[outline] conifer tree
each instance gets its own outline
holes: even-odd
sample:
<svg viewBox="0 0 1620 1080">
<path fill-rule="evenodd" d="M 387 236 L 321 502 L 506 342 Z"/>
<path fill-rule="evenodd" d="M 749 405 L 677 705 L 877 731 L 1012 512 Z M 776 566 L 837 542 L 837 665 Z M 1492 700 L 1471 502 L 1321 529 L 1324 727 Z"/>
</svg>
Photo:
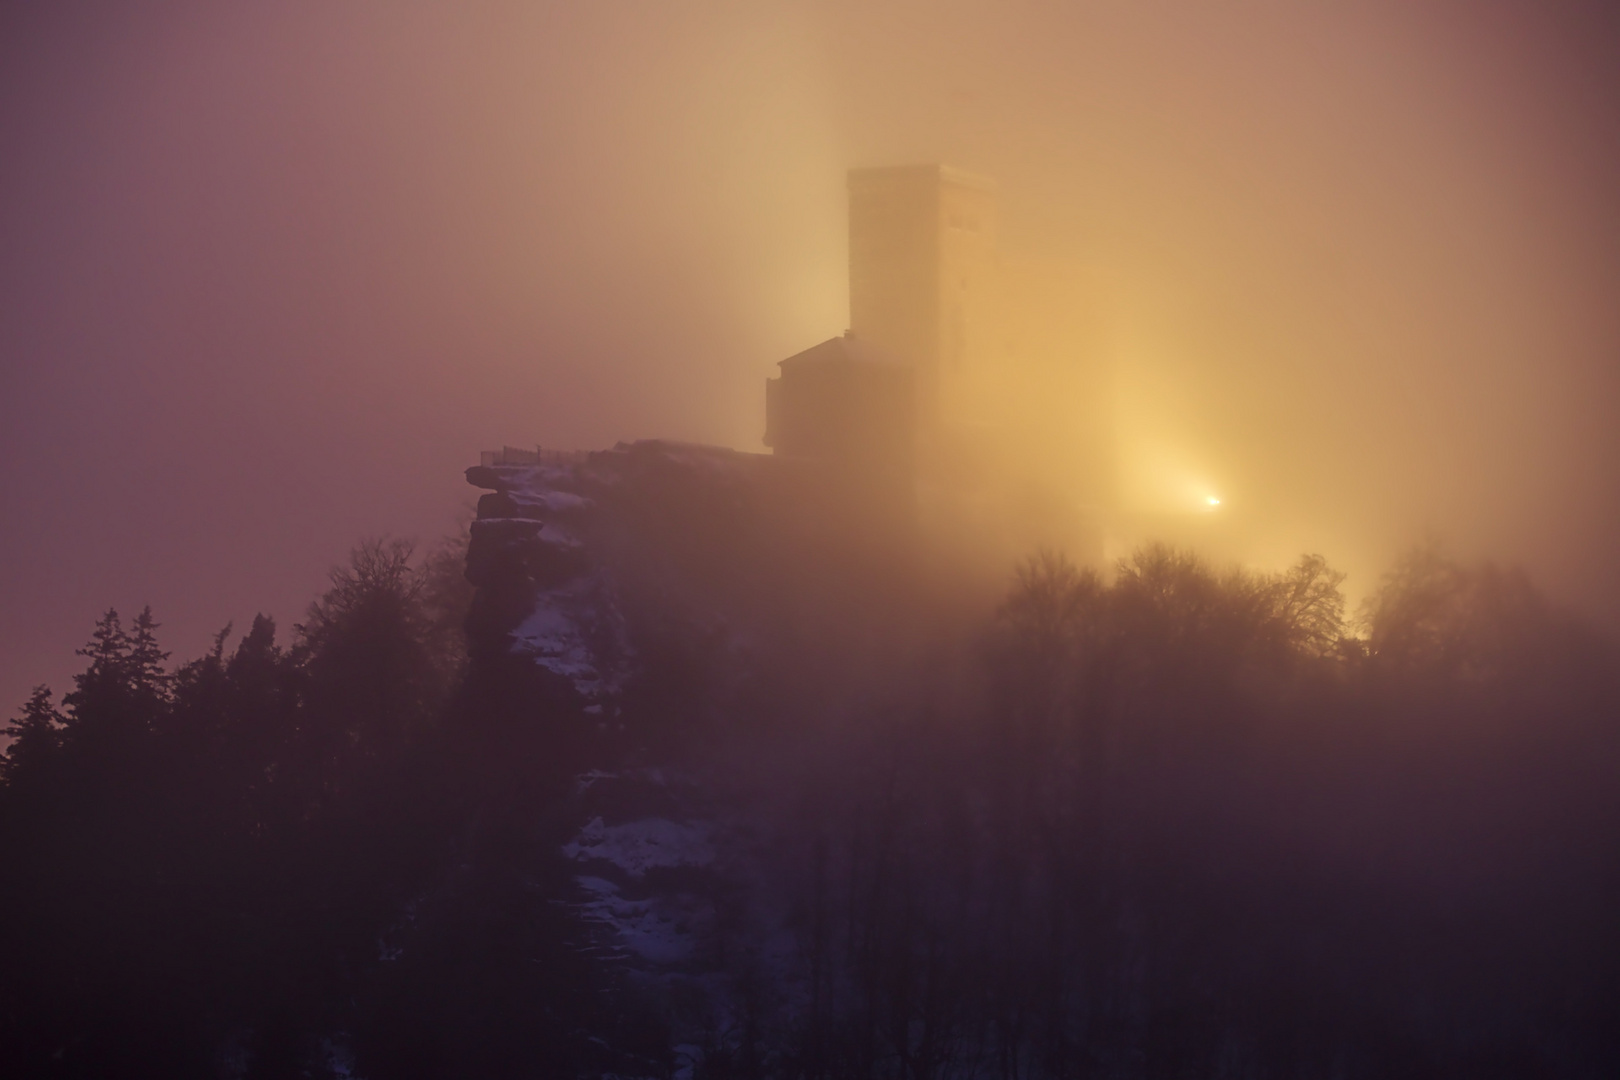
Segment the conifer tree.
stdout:
<svg viewBox="0 0 1620 1080">
<path fill-rule="evenodd" d="M 76 651 L 77 655 L 88 657 L 91 665 L 74 678 L 79 692 L 84 692 L 99 684 L 121 681 L 127 668 L 131 642 L 122 627 L 120 617 L 116 609 L 110 608 L 96 624 L 90 644 Z"/>
<path fill-rule="evenodd" d="M 13 789 L 37 780 L 44 772 L 60 747 L 62 717 L 52 703 L 52 693 L 46 685 L 40 685 L 34 689 L 20 716 L 10 721 L 3 733 L 12 740 L 0 762 L 0 780 Z"/>
<path fill-rule="evenodd" d="M 85 671 L 75 676 L 76 689 L 62 698 L 67 710 L 63 744 L 70 749 L 113 758 L 126 753 L 157 728 L 170 700 L 171 677 L 162 667 L 169 654 L 161 650 L 154 635 L 158 625 L 147 607 L 137 617 L 132 634 L 125 631 L 117 611 L 110 608 L 98 622 L 88 645 L 77 652 L 91 661 Z"/>
<path fill-rule="evenodd" d="M 153 617 L 150 606 L 146 606 L 136 618 L 129 639 L 129 649 L 127 657 L 127 681 L 130 689 L 137 695 L 155 703 L 168 698 L 171 677 L 162 667 L 171 655 L 158 647 L 155 633 L 159 625 Z"/>
</svg>

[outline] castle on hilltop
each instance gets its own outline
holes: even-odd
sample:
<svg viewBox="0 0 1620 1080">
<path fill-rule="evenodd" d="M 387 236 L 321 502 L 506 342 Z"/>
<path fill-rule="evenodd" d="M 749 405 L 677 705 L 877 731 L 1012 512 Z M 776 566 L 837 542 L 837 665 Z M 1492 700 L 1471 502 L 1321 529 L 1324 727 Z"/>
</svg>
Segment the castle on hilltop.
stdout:
<svg viewBox="0 0 1620 1080">
<path fill-rule="evenodd" d="M 996 186 L 985 179 L 941 165 L 853 169 L 849 174 L 849 330 L 780 362 L 780 376 L 766 381 L 766 444 L 779 457 L 843 466 L 849 475 L 884 479 L 914 494 L 922 511 L 1020 522 L 1033 538 L 1072 541 L 1078 533 L 1099 533 L 1101 516 L 1112 500 L 1113 460 L 1106 308 L 1098 283 L 1074 268 L 1014 263 L 998 252 Z"/>
<path fill-rule="evenodd" d="M 908 522 L 982 550 L 986 543 L 1019 555 L 1039 545 L 1058 547 L 1086 561 L 1099 561 L 1114 518 L 1114 443 L 1107 297 L 1096 279 L 1075 266 L 1014 261 L 999 250 L 996 190 L 991 181 L 940 165 L 852 169 L 849 174 L 849 329 L 779 362 L 779 376 L 766 380 L 765 456 L 653 440 L 599 452 L 505 449 L 483 453 L 479 476 L 493 484 L 492 468 L 579 468 L 598 458 L 625 464 L 659 452 L 684 460 L 702 455 L 750 470 L 770 502 L 803 525 L 881 533 Z"/>
</svg>

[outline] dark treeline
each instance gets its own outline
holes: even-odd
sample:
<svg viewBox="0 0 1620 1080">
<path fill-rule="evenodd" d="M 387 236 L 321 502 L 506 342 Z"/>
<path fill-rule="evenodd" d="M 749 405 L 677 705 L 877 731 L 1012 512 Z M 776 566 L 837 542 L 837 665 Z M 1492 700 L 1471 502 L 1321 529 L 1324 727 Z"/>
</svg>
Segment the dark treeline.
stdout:
<svg viewBox="0 0 1620 1080">
<path fill-rule="evenodd" d="M 446 543 L 417 561 L 406 542 L 364 542 L 284 642 L 264 615 L 232 645 L 228 627 L 205 657 L 169 669 L 150 609 L 126 626 L 114 610 L 98 621 L 74 687 L 57 705 L 42 686 L 8 728 L 0 809 L 0 1076 L 125 1077 L 453 1076 L 574 1075 L 658 1052 L 657 1025 L 639 1025 L 635 1008 L 580 954 L 578 921 L 545 900 L 567 889 L 554 850 L 563 837 L 559 797 L 585 762 L 553 699 L 512 677 L 500 702 L 468 686 L 466 543 Z"/>
<path fill-rule="evenodd" d="M 10 728 L 0 806 L 0 1076 L 291 1076 L 320 1070 L 329 1055 L 320 1038 L 338 1030 L 356 1031 L 370 1056 L 384 1063 L 396 1018 L 375 977 L 380 940 L 465 831 L 476 749 L 446 729 L 467 665 L 460 625 L 468 603 L 460 550 L 443 549 L 413 568 L 408 544 L 363 544 L 285 644 L 262 615 L 231 649 L 227 630 L 203 658 L 167 671 L 150 610 L 126 627 L 112 610 L 95 627 L 84 670 L 58 708 L 42 686 Z"/>
<path fill-rule="evenodd" d="M 432 740 L 425 734 L 458 677 L 452 594 L 442 566 L 412 570 L 407 546 L 365 545 L 285 646 L 262 615 L 229 651 L 227 629 L 203 658 L 166 671 L 149 609 L 127 629 L 113 610 L 96 625 L 85 669 L 58 711 L 40 687 L 10 731 L 0 842 L 5 871 L 0 906 L 5 962 L 0 1072 L 10 1075 L 202 1074 L 238 1027 L 253 1043 L 241 1049 L 274 1075 L 310 1053 L 297 1040 L 321 1027 L 349 987 L 353 958 L 368 951 L 440 827 L 431 808 L 441 785 L 424 770 Z"/>
<path fill-rule="evenodd" d="M 712 1039 L 697 1077 L 1608 1077 L 1620 1062 L 1620 781 L 1614 659 L 1610 645 L 1545 604 L 1518 573 L 1460 567 L 1428 548 L 1401 562 L 1355 620 L 1347 618 L 1338 575 L 1313 557 L 1284 574 L 1219 573 L 1175 550 L 1147 548 L 1104 579 L 1046 554 L 1026 562 L 946 702 L 916 690 L 804 770 L 771 867 L 799 945 L 795 966 Z M 0 1076 L 315 1076 L 350 1067 L 361 1077 L 668 1075 L 677 1065 L 658 1006 L 592 954 L 557 847 L 570 836 L 573 778 L 626 752 L 639 736 L 607 736 L 553 686 L 497 656 L 469 659 L 461 628 L 471 599 L 453 546 L 413 564 L 408 545 L 365 543 L 284 641 L 267 618 L 197 660 L 169 668 L 150 612 L 97 624 L 80 675 L 59 704 L 41 687 L 10 726 L 0 804 Z M 661 699 L 641 710 L 648 718 L 702 711 Z"/>
<path fill-rule="evenodd" d="M 1048 555 L 1025 563 L 985 647 L 987 684 L 976 705 L 923 709 L 871 739 L 863 765 L 829 783 L 812 802 L 821 811 L 798 887 L 811 993 L 785 1065 L 808 1077 L 1600 1077 L 1620 1068 L 1620 765 L 1613 652 L 1594 635 L 1546 606 L 1519 573 L 1459 567 L 1430 547 L 1407 556 L 1349 623 L 1336 574 L 1312 556 L 1286 574 L 1216 573 L 1191 555 L 1151 547 L 1121 565 L 1110 583 Z"/>
</svg>

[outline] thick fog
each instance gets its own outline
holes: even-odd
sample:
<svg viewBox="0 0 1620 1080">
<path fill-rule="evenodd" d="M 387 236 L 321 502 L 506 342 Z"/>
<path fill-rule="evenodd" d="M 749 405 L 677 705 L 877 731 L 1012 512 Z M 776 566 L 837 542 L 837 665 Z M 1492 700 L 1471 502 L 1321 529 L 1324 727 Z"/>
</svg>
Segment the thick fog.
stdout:
<svg viewBox="0 0 1620 1080">
<path fill-rule="evenodd" d="M 1432 533 L 1463 555 L 1524 563 L 1547 592 L 1613 625 L 1620 589 L 1612 542 L 1620 519 L 1620 233 L 1616 18 L 1574 5 L 1326 5 L 590 3 L 8 6 L 0 27 L 0 697 L 8 712 L 41 680 L 62 690 L 98 613 L 151 606 L 180 657 L 262 609 L 290 624 L 357 538 L 383 533 L 431 539 L 453 528 L 473 494 L 460 472 L 501 443 L 587 449 L 661 435 L 761 451 L 764 379 L 782 359 L 847 325 L 844 171 L 852 166 L 944 161 L 998 180 L 1004 251 L 1093 267 L 1113 292 L 1121 499 L 1142 511 L 1175 515 L 1187 484 L 1220 493 L 1224 543 L 1258 566 L 1319 550 L 1364 592 L 1397 550 Z"/>
</svg>

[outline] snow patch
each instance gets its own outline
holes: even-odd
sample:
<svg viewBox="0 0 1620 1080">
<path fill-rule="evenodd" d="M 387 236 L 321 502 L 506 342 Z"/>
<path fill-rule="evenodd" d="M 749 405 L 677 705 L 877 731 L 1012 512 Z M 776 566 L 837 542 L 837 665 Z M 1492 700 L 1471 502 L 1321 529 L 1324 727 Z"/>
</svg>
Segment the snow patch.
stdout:
<svg viewBox="0 0 1620 1080">
<path fill-rule="evenodd" d="M 602 860 L 637 878 L 654 868 L 693 867 L 706 866 L 713 862 L 715 855 L 708 826 L 678 823 L 661 818 L 649 818 L 614 826 L 606 825 L 601 817 L 596 817 L 581 830 L 576 839 L 563 846 L 562 851 L 568 857 L 579 861 Z"/>
<path fill-rule="evenodd" d="M 589 700 L 618 694 L 629 676 L 628 665 L 632 652 L 623 620 L 606 587 L 596 578 L 585 578 L 540 594 L 530 615 L 511 632 L 512 652 L 531 655 L 538 665 L 570 680 L 576 691 Z"/>
<path fill-rule="evenodd" d="M 682 911 L 667 900 L 653 899 L 631 900 L 622 896 L 617 886 L 601 877 L 580 876 L 576 881 L 591 897 L 580 906 L 587 919 L 612 928 L 623 951 L 655 964 L 678 964 L 692 959 L 696 951 L 696 940 L 691 928 L 693 912 Z"/>
<path fill-rule="evenodd" d="M 535 539 L 540 543 L 555 548 L 566 550 L 577 550 L 584 547 L 583 543 L 571 532 L 559 527 L 553 523 L 544 523 L 543 529 Z"/>
<path fill-rule="evenodd" d="M 686 892 L 654 893 L 638 897 L 624 895 L 650 871 L 658 868 L 705 867 L 716 859 L 708 826 L 650 817 L 612 827 L 596 816 L 561 850 L 567 858 L 601 867 L 600 871 L 581 874 L 574 879 L 588 897 L 579 905 L 584 918 L 611 932 L 611 946 L 621 957 L 633 957 L 652 965 L 666 967 L 687 964 L 698 958 L 701 943 L 713 937 L 714 912 L 712 903 Z"/>
<path fill-rule="evenodd" d="M 592 500 L 571 492 L 552 489 L 538 490 L 525 488 L 512 491 L 510 495 L 516 504 L 525 509 L 536 509 L 552 513 L 561 513 L 583 509 L 592 506 Z"/>
</svg>

